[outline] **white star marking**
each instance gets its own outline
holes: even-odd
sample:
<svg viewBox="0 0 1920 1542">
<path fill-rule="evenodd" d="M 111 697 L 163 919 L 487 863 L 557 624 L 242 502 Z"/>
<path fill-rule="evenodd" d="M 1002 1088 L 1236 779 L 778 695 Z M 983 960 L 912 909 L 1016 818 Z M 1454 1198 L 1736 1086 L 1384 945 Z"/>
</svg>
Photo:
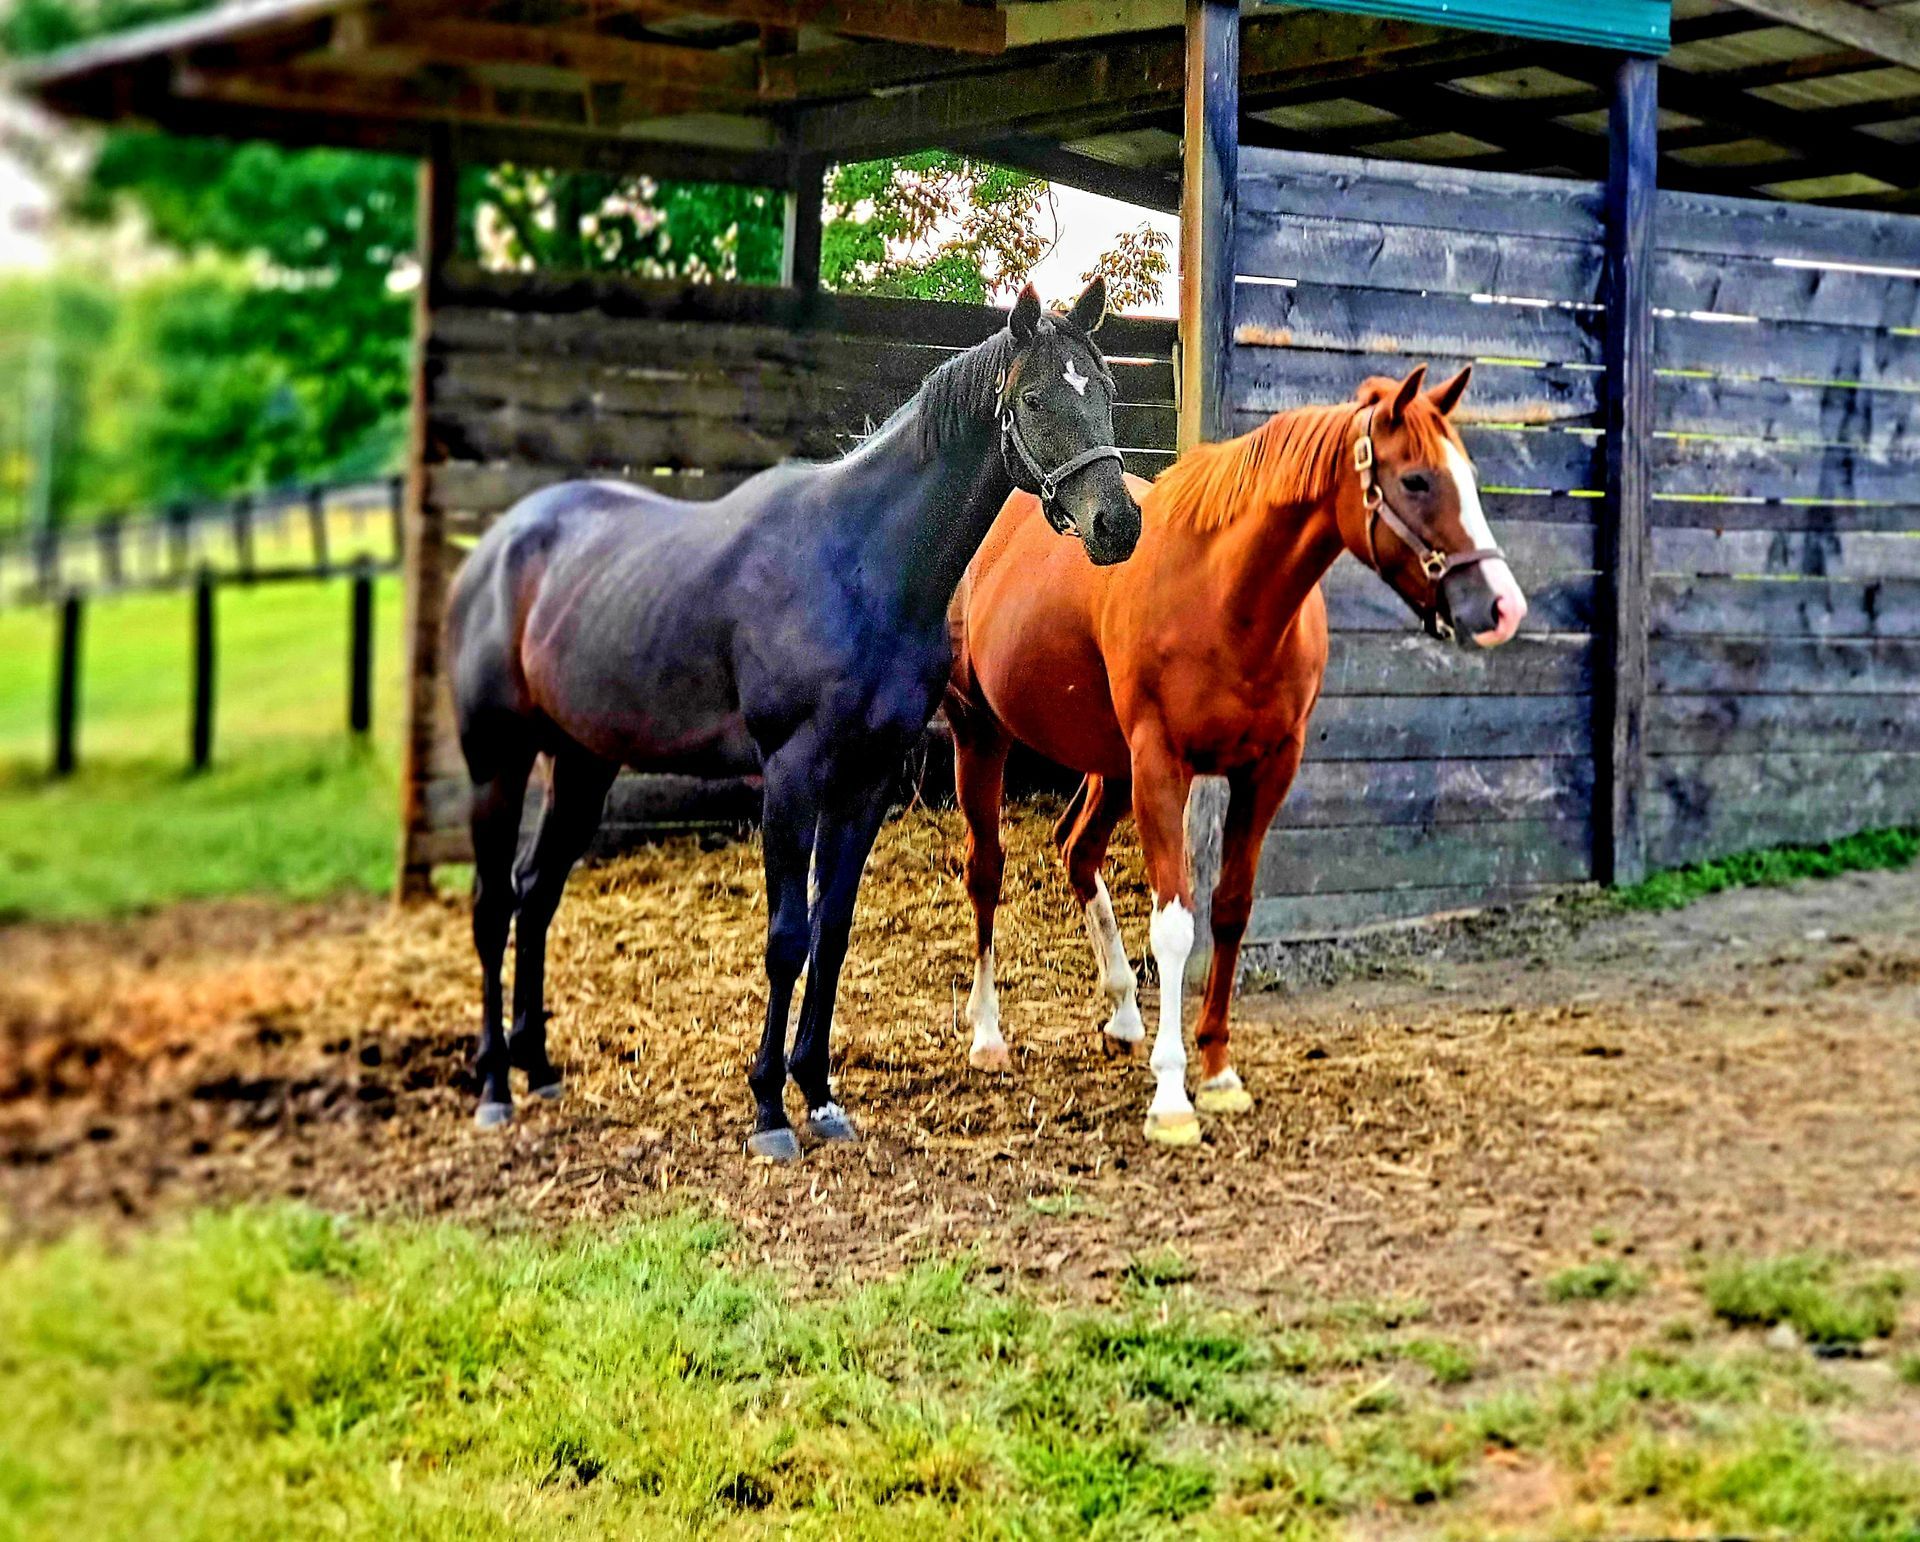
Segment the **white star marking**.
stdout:
<svg viewBox="0 0 1920 1542">
<path fill-rule="evenodd" d="M 1073 362 L 1069 360 L 1064 371 L 1063 378 L 1075 391 L 1079 395 L 1083 398 L 1090 382 L 1089 378 L 1078 373 Z"/>
</svg>

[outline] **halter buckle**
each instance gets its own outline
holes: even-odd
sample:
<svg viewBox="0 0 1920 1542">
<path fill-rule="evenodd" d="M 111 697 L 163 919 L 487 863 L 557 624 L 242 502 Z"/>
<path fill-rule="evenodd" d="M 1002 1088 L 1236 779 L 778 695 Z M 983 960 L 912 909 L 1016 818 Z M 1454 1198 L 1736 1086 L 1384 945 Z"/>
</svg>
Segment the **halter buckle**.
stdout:
<svg viewBox="0 0 1920 1542">
<path fill-rule="evenodd" d="M 1355 441 L 1354 450 L 1354 465 L 1356 470 L 1363 472 L 1371 470 L 1374 464 L 1374 449 L 1371 434 L 1364 434 Z"/>
<path fill-rule="evenodd" d="M 1451 560 L 1447 554 L 1436 549 L 1429 549 L 1421 558 L 1423 571 L 1429 580 L 1437 581 L 1443 578 L 1449 569 Z"/>
</svg>

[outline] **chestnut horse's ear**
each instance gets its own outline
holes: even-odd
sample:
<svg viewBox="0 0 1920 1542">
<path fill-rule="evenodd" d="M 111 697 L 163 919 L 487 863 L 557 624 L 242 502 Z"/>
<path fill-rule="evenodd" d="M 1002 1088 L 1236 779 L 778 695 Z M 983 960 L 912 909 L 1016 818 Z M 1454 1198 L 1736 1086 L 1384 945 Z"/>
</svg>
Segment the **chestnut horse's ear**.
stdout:
<svg viewBox="0 0 1920 1542">
<path fill-rule="evenodd" d="M 1041 301 L 1032 285 L 1028 283 L 1021 291 L 1009 317 L 1008 328 L 1017 342 L 1024 344 L 1031 342 L 1035 336 L 1042 313 Z"/>
<path fill-rule="evenodd" d="M 1423 386 L 1427 366 L 1422 364 L 1416 366 L 1400 384 L 1389 407 L 1388 418 L 1395 421 L 1402 419 L 1407 409 Z"/>
<path fill-rule="evenodd" d="M 1471 379 L 1472 365 L 1468 364 L 1455 375 L 1427 393 L 1428 399 L 1442 416 L 1450 415 L 1464 394 Z"/>
<path fill-rule="evenodd" d="M 1097 274 L 1069 311 L 1067 319 L 1083 333 L 1091 334 L 1103 323 L 1107 310 L 1107 286 L 1104 274 Z"/>
</svg>

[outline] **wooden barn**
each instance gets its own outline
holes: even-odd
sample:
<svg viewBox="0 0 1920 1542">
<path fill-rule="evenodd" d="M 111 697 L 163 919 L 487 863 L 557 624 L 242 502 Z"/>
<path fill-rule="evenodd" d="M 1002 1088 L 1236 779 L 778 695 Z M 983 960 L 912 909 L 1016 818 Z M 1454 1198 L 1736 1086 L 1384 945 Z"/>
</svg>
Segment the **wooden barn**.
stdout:
<svg viewBox="0 0 1920 1542">
<path fill-rule="evenodd" d="M 1268 849 L 1250 942 L 1502 900 L 1750 846 L 1920 818 L 1920 5 L 1847 0 L 1337 0 L 1314 8 L 1192 0 L 250 0 L 55 56 L 26 77 L 39 99 L 66 114 L 209 134 L 403 151 L 421 158 L 421 259 L 407 561 L 412 688 L 402 887 L 467 850 L 439 653 L 442 595 L 460 543 L 532 486 L 586 471 L 645 478 L 698 497 L 788 454 L 825 456 L 906 396 L 939 356 L 1000 324 L 994 311 L 827 294 L 817 284 L 825 165 L 942 146 L 1182 217 L 1180 320 L 1119 322 L 1103 338 L 1123 385 L 1122 438 L 1135 470 L 1158 469 L 1180 443 L 1232 433 L 1287 405 L 1346 396 L 1364 375 L 1476 363 L 1467 432 L 1495 524 L 1535 602 L 1524 639 L 1487 656 L 1427 644 L 1386 589 L 1348 562 L 1327 583 L 1337 636 L 1314 748 Z M 484 271 L 456 259 L 456 168 L 506 160 L 776 187 L 790 200 L 785 283 L 690 286 Z M 631 820 L 658 806 L 659 788 L 616 795 Z"/>
</svg>

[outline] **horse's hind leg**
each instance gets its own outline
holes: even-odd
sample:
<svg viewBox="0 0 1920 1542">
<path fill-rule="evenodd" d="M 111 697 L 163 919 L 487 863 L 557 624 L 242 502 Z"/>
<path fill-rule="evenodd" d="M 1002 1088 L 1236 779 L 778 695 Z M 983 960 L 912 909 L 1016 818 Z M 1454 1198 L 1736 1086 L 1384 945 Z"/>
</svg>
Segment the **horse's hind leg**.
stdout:
<svg viewBox="0 0 1920 1542">
<path fill-rule="evenodd" d="M 971 717 L 964 728 L 955 726 L 956 792 L 966 823 L 965 882 L 976 923 L 976 968 L 966 1010 L 972 1036 L 968 1063 L 982 1072 L 1009 1070 L 1010 1056 L 1002 1034 L 994 971 L 994 930 L 1004 873 L 1004 851 L 1001 828 L 1005 768 L 1011 743 L 994 724 Z"/>
<path fill-rule="evenodd" d="M 1201 1057 L 1201 1081 L 1194 1101 L 1201 1111 L 1211 1113 L 1242 1112 L 1253 1104 L 1229 1058 L 1229 1018 L 1242 939 L 1251 912 L 1254 883 L 1265 835 L 1296 775 L 1302 755 L 1302 740 L 1295 738 L 1264 763 L 1229 777 L 1230 797 L 1223 832 L 1221 866 L 1212 901 L 1211 920 L 1213 947 L 1195 1036 Z"/>
<path fill-rule="evenodd" d="M 792 995 L 808 949 L 807 877 L 815 843 L 817 812 L 809 734 L 805 742 L 789 742 L 765 765 L 762 827 L 768 911 L 768 928 L 765 956 L 768 996 L 761 1043 L 748 1077 L 756 1104 L 755 1127 L 747 1142 L 748 1155 L 770 1162 L 790 1162 L 800 1157 L 800 1148 L 784 1107 L 784 1092 L 787 1075 L 786 1042 Z"/>
<path fill-rule="evenodd" d="M 1088 776 L 1054 830 L 1055 838 L 1071 887 L 1081 904 L 1100 982 L 1111 1008 L 1103 1041 L 1115 1054 L 1132 1055 L 1146 1035 L 1137 1002 L 1135 977 L 1127 955 L 1109 894 L 1100 873 L 1113 831 L 1131 803 L 1131 785 L 1127 780 Z"/>
<path fill-rule="evenodd" d="M 470 816 L 475 862 L 472 904 L 473 935 L 482 970 L 482 1020 L 474 1064 L 481 1088 L 476 1120 L 484 1129 L 508 1122 L 512 1113 L 507 1042 L 504 1028 L 501 971 L 515 906 L 513 872 L 526 784 L 533 760 L 532 752 L 515 750 L 491 756 L 485 769 L 493 774 L 474 780 Z"/>
<path fill-rule="evenodd" d="M 619 768 L 580 750 L 566 750 L 554 757 L 546 804 L 533 848 L 515 878 L 518 901 L 513 1025 L 507 1048 L 510 1064 L 526 1073 L 530 1091 L 545 1098 L 557 1097 L 561 1089 L 561 1076 L 547 1055 L 544 968 L 548 929 L 573 866 L 585 852 L 601 820 L 606 796 Z"/>
</svg>

